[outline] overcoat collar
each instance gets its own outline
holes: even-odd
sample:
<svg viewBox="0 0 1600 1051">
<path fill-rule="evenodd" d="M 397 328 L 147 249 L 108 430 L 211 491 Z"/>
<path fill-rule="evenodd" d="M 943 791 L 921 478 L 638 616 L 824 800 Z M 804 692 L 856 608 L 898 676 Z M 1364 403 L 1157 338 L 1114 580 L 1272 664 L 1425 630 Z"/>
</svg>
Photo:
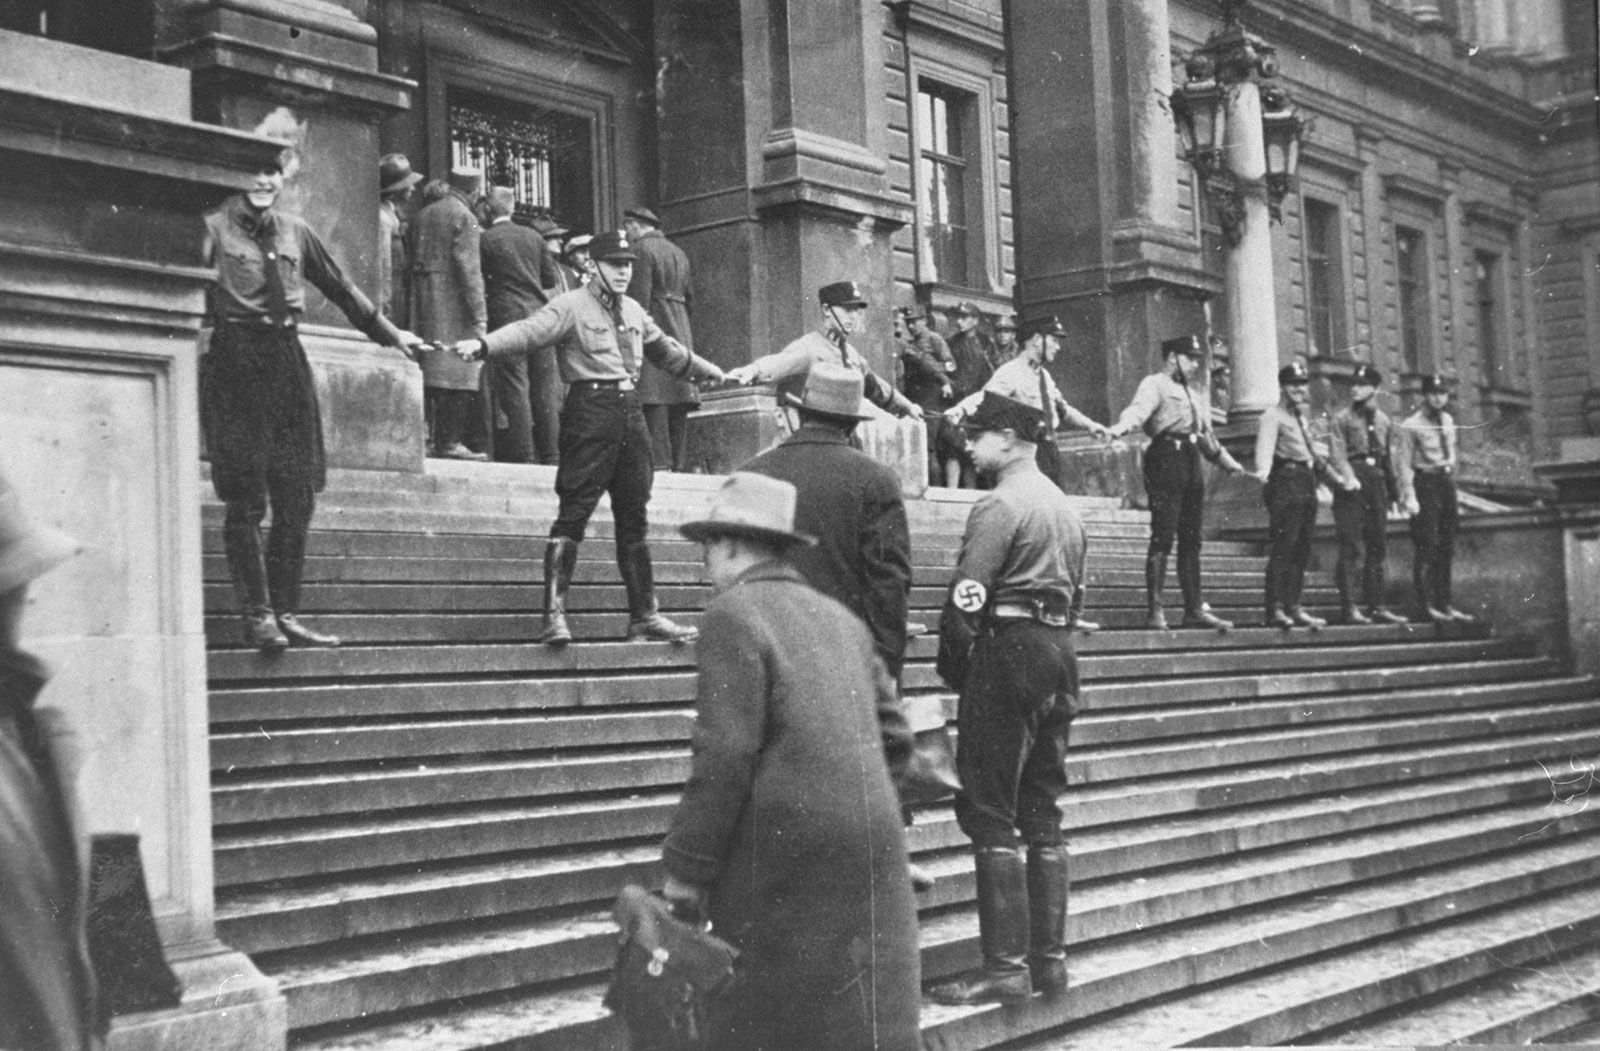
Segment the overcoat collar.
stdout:
<svg viewBox="0 0 1600 1051">
<path fill-rule="evenodd" d="M 759 581 L 783 581 L 799 583 L 804 582 L 797 569 L 787 562 L 779 559 L 772 559 L 755 565 L 744 571 L 734 582 L 734 587 L 747 583 Z"/>
<path fill-rule="evenodd" d="M 808 422 L 802 424 L 799 429 L 784 442 L 785 445 L 806 444 L 831 444 L 848 446 L 850 442 L 849 436 L 836 427 Z"/>
</svg>

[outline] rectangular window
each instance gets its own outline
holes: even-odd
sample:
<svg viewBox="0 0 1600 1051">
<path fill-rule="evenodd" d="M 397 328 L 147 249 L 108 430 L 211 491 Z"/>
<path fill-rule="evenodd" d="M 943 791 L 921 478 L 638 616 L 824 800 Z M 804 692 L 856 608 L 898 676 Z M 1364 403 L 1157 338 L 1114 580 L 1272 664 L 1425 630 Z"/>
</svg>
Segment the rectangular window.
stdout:
<svg viewBox="0 0 1600 1051">
<path fill-rule="evenodd" d="M 1500 371 L 1503 366 L 1502 336 L 1503 306 L 1500 286 L 1502 273 L 1500 255 L 1488 252 L 1477 252 L 1475 258 L 1475 295 L 1479 348 L 1484 382 L 1491 386 L 1500 386 Z"/>
<path fill-rule="evenodd" d="M 1345 346 L 1344 319 L 1345 297 L 1343 279 L 1342 242 L 1340 236 L 1340 213 L 1337 206 L 1310 199 L 1304 199 L 1304 242 L 1307 295 L 1307 333 L 1310 356 L 1332 354 Z"/>
<path fill-rule="evenodd" d="M 1425 360 L 1425 348 L 1428 337 L 1428 296 L 1426 239 L 1421 231 L 1396 225 L 1395 233 L 1400 338 L 1403 357 L 1407 370 L 1414 373 L 1422 371 Z"/>
<path fill-rule="evenodd" d="M 966 128 L 974 98 L 970 94 L 921 80 L 917 95 L 918 198 L 922 214 L 918 216 L 921 238 L 931 264 L 928 279 L 946 284 L 967 285 L 969 281 L 968 161 Z"/>
<path fill-rule="evenodd" d="M 452 89 L 449 96 L 449 140 L 452 167 L 473 167 L 484 172 L 486 186 L 500 185 L 512 187 L 518 206 L 536 214 L 554 216 L 583 229 L 593 221 L 593 201 L 590 124 L 583 118 L 527 103 L 514 103 L 471 92 Z"/>
</svg>

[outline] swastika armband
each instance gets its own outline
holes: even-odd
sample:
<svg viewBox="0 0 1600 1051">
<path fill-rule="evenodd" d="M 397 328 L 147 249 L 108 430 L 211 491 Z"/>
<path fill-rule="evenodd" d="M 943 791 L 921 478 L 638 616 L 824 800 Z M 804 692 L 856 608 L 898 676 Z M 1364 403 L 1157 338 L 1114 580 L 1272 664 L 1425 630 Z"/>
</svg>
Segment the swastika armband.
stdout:
<svg viewBox="0 0 1600 1051">
<path fill-rule="evenodd" d="M 957 582 L 952 588 L 951 599 L 956 608 L 966 613 L 976 613 L 984 607 L 987 597 L 986 589 L 980 582 L 970 579 L 964 579 Z"/>
</svg>

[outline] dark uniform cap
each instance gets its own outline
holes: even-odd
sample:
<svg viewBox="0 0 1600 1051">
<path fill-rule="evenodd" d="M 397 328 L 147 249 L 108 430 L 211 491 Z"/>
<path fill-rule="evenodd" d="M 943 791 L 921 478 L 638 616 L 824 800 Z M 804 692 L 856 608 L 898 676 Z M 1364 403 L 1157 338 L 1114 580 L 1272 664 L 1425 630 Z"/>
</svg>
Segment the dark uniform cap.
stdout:
<svg viewBox="0 0 1600 1051">
<path fill-rule="evenodd" d="M 1375 387 L 1382 386 L 1382 373 L 1371 365 L 1364 363 L 1357 367 L 1353 376 L 1353 383 L 1357 385 L 1369 385 Z"/>
<path fill-rule="evenodd" d="M 1015 315 L 1009 314 L 1001 318 L 996 323 L 994 328 L 998 331 L 1016 331 L 1018 327 Z"/>
<path fill-rule="evenodd" d="M 867 306 L 869 301 L 857 283 L 853 281 L 841 281 L 822 286 L 818 292 L 819 302 L 824 307 L 847 306 Z"/>
<path fill-rule="evenodd" d="M 1280 386 L 1302 385 L 1310 383 L 1310 376 L 1304 364 L 1298 361 L 1294 361 L 1282 367 L 1277 375 Z"/>
<path fill-rule="evenodd" d="M 1169 357 L 1176 353 L 1181 353 L 1194 358 L 1202 358 L 1206 350 L 1206 343 L 1203 337 L 1198 335 L 1189 335 L 1165 340 L 1161 344 L 1161 350 L 1163 358 Z"/>
<path fill-rule="evenodd" d="M 970 432 L 1011 430 L 1020 438 L 1029 441 L 1036 441 L 1045 427 L 1045 418 L 1043 412 L 1017 400 L 986 390 L 979 405 L 962 423 L 963 428 Z"/>
<path fill-rule="evenodd" d="M 903 314 L 907 321 L 920 319 L 925 320 L 928 315 L 926 308 L 919 303 L 901 309 Z"/>
<path fill-rule="evenodd" d="M 597 261 L 636 261 L 637 257 L 626 234 L 620 231 L 606 231 L 594 236 L 589 246 L 590 257 Z"/>
<path fill-rule="evenodd" d="M 1042 318 L 1034 319 L 1026 323 L 1019 331 L 1019 338 L 1023 343 L 1037 335 L 1064 337 L 1067 333 L 1058 317 L 1053 314 Z"/>
<path fill-rule="evenodd" d="M 637 219 L 657 227 L 662 226 L 661 221 L 651 209 L 641 206 L 635 206 L 624 211 L 624 217 Z"/>
<path fill-rule="evenodd" d="M 959 304 L 955 311 L 955 315 L 968 316 L 979 316 L 981 313 L 978 307 L 973 303 L 969 301 L 964 301 Z"/>
<path fill-rule="evenodd" d="M 1421 390 L 1422 394 L 1439 393 L 1448 393 L 1449 389 L 1447 380 L 1443 375 L 1435 374 L 1430 374 L 1421 377 Z"/>
</svg>

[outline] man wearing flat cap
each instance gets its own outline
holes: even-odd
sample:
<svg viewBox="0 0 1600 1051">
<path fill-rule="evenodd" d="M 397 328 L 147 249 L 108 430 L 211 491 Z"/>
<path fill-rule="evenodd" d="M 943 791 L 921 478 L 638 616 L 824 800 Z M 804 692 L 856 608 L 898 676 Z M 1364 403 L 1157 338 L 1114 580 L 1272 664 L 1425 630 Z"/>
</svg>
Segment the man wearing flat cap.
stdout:
<svg viewBox="0 0 1600 1051">
<path fill-rule="evenodd" d="M 476 169 L 458 168 L 451 171 L 446 192 L 426 205 L 417 216 L 411 230 L 411 324 L 419 336 L 433 343 L 447 345 L 461 339 L 480 336 L 487 330 L 486 292 L 482 271 L 480 223 L 476 212 L 483 189 L 482 173 Z M 485 407 L 481 392 L 481 367 L 447 353 L 424 353 L 422 363 L 432 442 L 429 455 L 450 459 L 487 460 L 483 451 L 468 448 L 467 437 L 474 432 L 473 416 L 481 418 Z"/>
<path fill-rule="evenodd" d="M 957 423 L 974 410 L 986 392 L 993 392 L 1021 402 L 1042 411 L 1045 426 L 1038 445 L 1039 467 L 1046 477 L 1060 486 L 1059 454 L 1053 439 L 1056 429 L 1067 425 L 1087 430 L 1099 437 L 1109 437 L 1108 429 L 1070 405 L 1061 393 L 1047 366 L 1057 358 L 1065 331 L 1058 318 L 1050 316 L 1027 323 L 1023 329 L 1021 353 L 996 369 L 981 391 L 964 399 L 949 410 L 949 417 Z"/>
<path fill-rule="evenodd" d="M 741 952 L 738 990 L 712 1018 L 703 1046 L 720 1051 L 754 1048 L 865 1048 L 912 1051 L 920 1047 L 918 928 L 892 776 L 909 758 L 912 737 L 897 707 L 895 690 L 865 627 L 840 604 L 808 585 L 789 560 L 812 542 L 796 527 L 797 490 L 781 479 L 737 471 L 714 497 L 705 516 L 682 526 L 684 536 L 703 545 L 706 571 L 716 594 L 706 608 L 699 647 L 692 767 L 663 848 L 664 896 L 692 914 L 703 915 Z"/>
<path fill-rule="evenodd" d="M 1344 484 L 1334 490 L 1333 509 L 1339 548 L 1335 575 L 1341 603 L 1341 621 L 1347 624 L 1404 623 L 1404 618 L 1384 606 L 1387 517 L 1396 492 L 1390 456 L 1393 422 L 1376 403 L 1383 376 L 1374 366 L 1364 363 L 1358 366 L 1352 379 L 1352 404 L 1334 415 L 1330 435 L 1329 465 Z"/>
<path fill-rule="evenodd" d="M 1421 380 L 1422 405 L 1401 424 L 1394 441 L 1395 465 L 1401 508 L 1411 519 L 1410 530 L 1414 549 L 1413 574 L 1416 608 L 1412 619 L 1422 623 L 1469 622 L 1475 618 L 1452 605 L 1452 563 L 1458 520 L 1458 498 L 1454 478 L 1458 465 L 1459 435 L 1453 415 L 1447 409 L 1451 392 L 1446 378 L 1440 375 L 1426 375 Z"/>
<path fill-rule="evenodd" d="M 988 391 L 963 422 L 980 475 L 994 482 L 970 512 L 941 620 L 937 671 L 959 693 L 957 765 L 962 786 L 954 802 L 957 823 L 974 844 L 982 966 L 931 989 L 934 1000 L 952 1004 L 1022 1001 L 1036 991 L 1055 997 L 1067 987 L 1064 942 L 1067 901 L 1067 857 L 1058 798 L 1066 789 L 1065 748 L 1080 686 L 1071 629 L 1082 604 L 1086 554 L 1085 529 L 1064 493 L 1046 482 L 1037 467 L 1034 441 L 1046 423 L 1039 409 Z"/>
<path fill-rule="evenodd" d="M 60 532 L 29 522 L 16 492 L 0 474 L 0 1047 L 76 1051 L 98 1046 L 105 1029 L 86 940 L 86 881 L 73 805 L 74 791 L 62 744 L 67 728 L 59 710 L 35 706 L 49 676 L 42 662 L 21 648 L 21 623 L 30 583 L 77 552 L 80 545 Z"/>
<path fill-rule="evenodd" d="M 685 253 L 662 233 L 660 220 L 651 209 L 639 205 L 624 212 L 624 229 L 633 241 L 638 258 L 627 294 L 642 305 L 667 334 L 692 351 L 694 347 L 690 319 L 693 295 L 689 261 Z M 674 378 L 647 361 L 641 368 L 639 395 L 652 441 L 654 464 L 657 470 L 683 470 L 688 415 L 700 401 L 695 384 Z"/>
<path fill-rule="evenodd" d="M 745 385 L 756 383 L 775 384 L 780 400 L 779 424 L 785 437 L 798 427 L 798 419 L 788 406 L 791 396 L 799 394 L 811 366 L 818 361 L 833 361 L 863 374 L 865 395 L 872 403 L 896 415 L 922 419 L 923 411 L 887 382 L 875 374 L 859 351 L 848 342 L 848 337 L 860 329 L 869 303 L 863 291 L 854 281 L 841 281 L 822 286 L 818 293 L 821 316 L 821 327 L 796 339 L 781 350 L 728 371 L 727 379 Z"/>
<path fill-rule="evenodd" d="M 1194 386 L 1204 362 L 1206 343 L 1202 336 L 1182 336 L 1162 342 L 1163 370 L 1142 379 L 1131 402 L 1108 432 L 1115 439 L 1141 427 L 1151 441 L 1144 454 L 1143 472 L 1151 516 L 1151 538 L 1146 561 L 1147 627 L 1166 631 L 1163 592 L 1169 557 L 1176 540 L 1179 579 L 1185 610 L 1183 626 L 1228 631 L 1233 624 L 1209 612 L 1202 595 L 1200 554 L 1205 482 L 1202 461 L 1209 461 L 1234 474 L 1245 471 L 1220 443 L 1212 431 L 1208 398 Z"/>
<path fill-rule="evenodd" d="M 615 527 L 616 560 L 627 592 L 630 613 L 627 640 L 691 641 L 697 634 L 694 628 L 677 625 L 657 610 L 647 532 L 647 509 L 654 475 L 649 438 L 637 393 L 640 363 L 647 357 L 676 378 L 722 380 L 718 366 L 697 356 L 662 331 L 641 306 L 625 294 L 636 256 L 625 232 L 604 232 L 593 239 L 590 285 L 559 295 L 530 317 L 478 338 L 461 340 L 452 349 L 465 361 L 553 352 L 568 390 L 561 414 L 560 455 L 555 486 L 560 502 L 544 556 L 544 618 L 537 639 L 546 644 L 564 644 L 573 638 L 566 618 L 567 596 L 587 524 L 602 494 L 610 494 Z"/>
</svg>

